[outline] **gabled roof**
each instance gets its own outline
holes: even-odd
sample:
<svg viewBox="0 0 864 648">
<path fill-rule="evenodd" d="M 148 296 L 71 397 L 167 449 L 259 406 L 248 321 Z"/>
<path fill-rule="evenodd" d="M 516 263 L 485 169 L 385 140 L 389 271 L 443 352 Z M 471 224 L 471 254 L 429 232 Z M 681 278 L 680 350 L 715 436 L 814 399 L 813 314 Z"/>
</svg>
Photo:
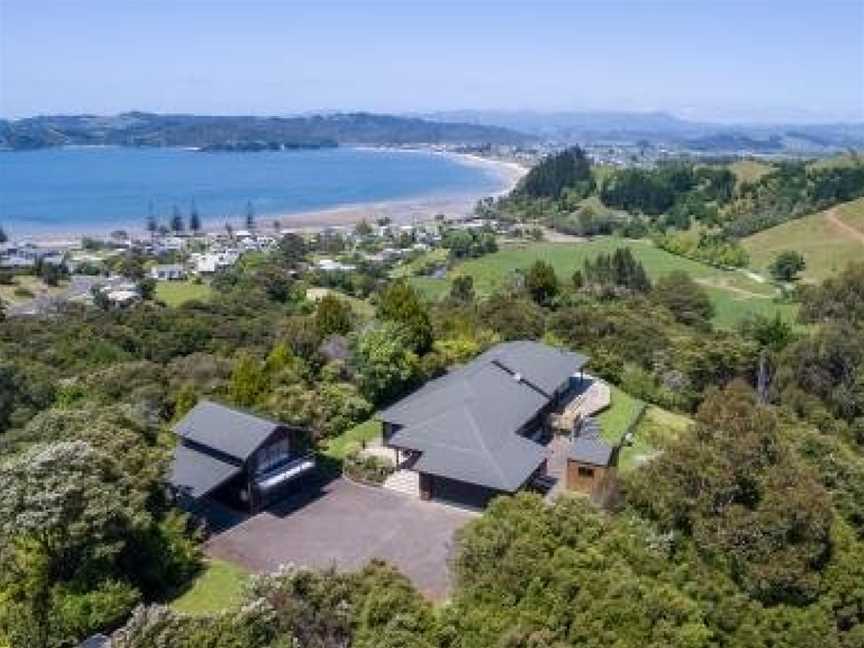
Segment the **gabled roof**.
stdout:
<svg viewBox="0 0 864 648">
<path fill-rule="evenodd" d="M 548 403 L 555 391 L 587 362 L 587 357 L 533 342 L 522 341 L 496 345 L 467 365 L 427 384 L 411 395 L 380 413 L 382 420 L 404 426 L 387 441 L 392 445 L 423 452 L 415 466 L 416 470 L 511 492 L 522 486 L 545 458 L 544 447 L 516 434 Z"/>
<path fill-rule="evenodd" d="M 184 439 L 242 460 L 246 459 L 278 428 L 284 426 L 278 422 L 267 419 L 208 400 L 201 400 L 174 428 L 174 432 Z"/>
<path fill-rule="evenodd" d="M 168 480 L 180 492 L 193 498 L 200 498 L 226 482 L 241 471 L 242 467 L 239 462 L 234 463 L 179 444 L 175 449 Z"/>
</svg>

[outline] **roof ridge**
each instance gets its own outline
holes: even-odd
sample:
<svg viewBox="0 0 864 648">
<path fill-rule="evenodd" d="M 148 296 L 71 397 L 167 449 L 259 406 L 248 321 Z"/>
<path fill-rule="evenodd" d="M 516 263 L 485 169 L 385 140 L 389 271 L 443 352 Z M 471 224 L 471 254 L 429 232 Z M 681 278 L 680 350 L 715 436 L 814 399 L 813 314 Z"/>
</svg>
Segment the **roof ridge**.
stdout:
<svg viewBox="0 0 864 648">
<path fill-rule="evenodd" d="M 497 475 L 502 483 L 506 483 L 507 479 L 503 470 L 493 453 L 488 447 L 483 436 L 480 432 L 472 410 L 463 404 L 463 406 L 468 415 L 468 418 L 476 438 L 479 439 L 479 443 L 483 450 L 485 455 L 497 473 Z"/>
<path fill-rule="evenodd" d="M 227 404 L 218 400 L 203 398 L 198 401 L 195 407 L 202 404 L 208 404 L 217 406 L 231 411 L 237 414 L 252 418 L 278 426 L 292 427 L 290 425 L 277 420 L 268 416 L 264 416 L 245 408 L 231 404 Z"/>
<path fill-rule="evenodd" d="M 515 380 L 518 377 L 517 383 L 524 384 L 541 395 L 549 401 L 553 397 L 527 378 L 520 372 L 511 368 L 498 358 L 494 358 L 489 362 L 493 365 L 512 376 Z"/>
</svg>

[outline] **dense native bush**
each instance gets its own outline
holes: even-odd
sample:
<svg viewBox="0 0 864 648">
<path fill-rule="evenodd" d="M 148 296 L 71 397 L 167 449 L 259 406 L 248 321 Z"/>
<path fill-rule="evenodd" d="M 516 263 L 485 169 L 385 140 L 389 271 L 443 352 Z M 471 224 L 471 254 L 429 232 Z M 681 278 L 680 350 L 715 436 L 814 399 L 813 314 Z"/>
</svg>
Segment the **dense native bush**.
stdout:
<svg viewBox="0 0 864 648">
<path fill-rule="evenodd" d="M 612 254 L 600 254 L 594 259 L 585 259 L 579 280 L 574 279 L 574 284 L 578 283 L 580 288 L 589 290 L 601 296 L 611 296 L 617 293 L 646 293 L 651 290 L 651 283 L 641 262 L 637 261 L 629 248 L 617 248 Z"/>
<path fill-rule="evenodd" d="M 33 444 L 0 464 L 0 558 L 4 566 L 0 579 L 0 637 L 16 645 L 60 646 L 69 644 L 97 630 L 120 623 L 143 595 L 156 596 L 176 586 L 193 572 L 198 562 L 197 550 L 185 533 L 185 522 L 171 515 L 163 517 L 154 502 L 151 482 L 130 470 L 148 468 L 120 452 L 111 432 L 108 439 L 81 429 L 78 434 L 91 439 Z M 128 455 L 132 447 L 123 448 Z"/>
<path fill-rule="evenodd" d="M 403 394 L 417 384 L 421 377 L 420 359 L 412 350 L 411 335 L 401 325 L 393 322 L 386 322 L 382 324 L 371 326 L 356 336 L 353 341 L 352 363 L 361 392 L 366 399 L 375 404 L 385 403 Z"/>
<path fill-rule="evenodd" d="M 138 608 L 130 621 L 114 638 L 116 648 L 147 648 L 158 645 L 186 648 L 206 646 L 261 648 L 276 646 L 387 648 L 408 647 L 431 648 L 439 643 L 434 639 L 435 621 L 432 609 L 401 575 L 379 562 L 373 562 L 361 571 L 348 574 L 333 571 L 317 572 L 287 567 L 272 575 L 255 577 L 238 609 L 210 617 L 191 617 L 178 614 L 165 607 Z"/>
<path fill-rule="evenodd" d="M 545 329 L 545 315 L 541 307 L 530 300 L 518 295 L 495 294 L 481 304 L 479 308 L 480 319 L 504 340 L 535 339 L 542 337 Z"/>
<path fill-rule="evenodd" d="M 711 319 L 714 314 L 714 307 L 705 289 L 694 281 L 685 271 L 675 271 L 660 278 L 655 285 L 652 292 L 652 299 L 669 310 L 678 322 L 687 325 L 705 329 L 711 329 Z"/>
<path fill-rule="evenodd" d="M 864 264 L 850 264 L 842 274 L 825 281 L 821 286 L 809 287 L 802 290 L 800 318 L 803 322 L 820 324 L 814 332 L 795 341 L 785 348 L 778 361 L 776 388 L 781 395 L 780 400 L 801 415 L 816 423 L 823 417 L 835 417 L 849 425 L 853 436 L 861 434 L 856 430 L 864 430 L 864 286 Z"/>
<path fill-rule="evenodd" d="M 740 238 L 800 216 L 817 211 L 838 203 L 851 200 L 864 195 L 864 163 L 855 159 L 851 164 L 840 164 L 821 167 L 800 162 L 785 162 L 777 164 L 772 171 L 754 182 L 741 185 L 735 200 L 724 209 L 721 217 L 724 222 L 723 229 L 728 235 Z"/>
<path fill-rule="evenodd" d="M 534 198 L 559 198 L 565 189 L 569 189 L 583 197 L 592 192 L 595 185 L 589 162 L 580 147 L 573 147 L 559 153 L 548 156 L 530 170 L 517 187 L 514 194 Z"/>
<path fill-rule="evenodd" d="M 627 482 L 627 500 L 664 530 L 678 532 L 692 538 L 701 555 L 723 569 L 752 597 L 766 603 L 810 603 L 818 597 L 821 571 L 830 558 L 830 531 L 833 519 L 829 495 L 781 436 L 777 419 L 770 410 L 757 406 L 754 394 L 740 382 L 721 392 L 711 393 L 700 408 L 693 433 L 680 438 Z"/>
<path fill-rule="evenodd" d="M 704 232 L 700 233 L 690 232 L 668 232 L 655 235 L 652 240 L 660 248 L 674 254 L 698 260 L 715 266 L 726 267 L 744 267 L 750 262 L 746 251 L 736 240 L 724 235 L 711 234 Z"/>
<path fill-rule="evenodd" d="M 418 293 L 408 283 L 401 281 L 396 281 L 389 286 L 379 295 L 376 313 L 377 317 L 382 320 L 396 323 L 402 327 L 403 331 L 401 338 L 403 342 L 408 344 L 410 349 L 420 355 L 430 350 L 433 342 L 433 332 L 428 310 Z"/>
</svg>

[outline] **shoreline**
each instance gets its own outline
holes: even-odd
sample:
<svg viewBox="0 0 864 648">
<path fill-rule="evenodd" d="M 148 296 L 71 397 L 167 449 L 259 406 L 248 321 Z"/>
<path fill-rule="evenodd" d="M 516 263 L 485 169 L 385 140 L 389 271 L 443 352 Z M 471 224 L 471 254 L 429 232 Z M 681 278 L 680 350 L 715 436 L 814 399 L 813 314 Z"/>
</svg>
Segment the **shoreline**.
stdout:
<svg viewBox="0 0 864 648">
<path fill-rule="evenodd" d="M 479 192 L 453 195 L 433 194 L 412 198 L 352 204 L 322 209 L 266 215 L 261 218 L 280 219 L 283 231 L 315 232 L 329 227 L 350 226 L 365 219 L 373 223 L 379 218 L 389 217 L 393 224 L 400 225 L 430 221 L 437 214 L 444 213 L 452 220 L 464 220 L 471 215 L 478 200 L 487 197 L 497 198 L 510 192 L 529 169 L 514 162 L 487 158 L 477 155 L 417 148 L 405 149 L 386 147 L 368 147 L 372 150 L 430 153 L 445 156 L 460 164 L 486 168 L 498 174 L 503 183 L 501 188 L 493 192 Z"/>
<path fill-rule="evenodd" d="M 369 150 L 408 153 L 412 152 L 444 156 L 459 164 L 483 168 L 496 174 L 501 179 L 501 187 L 493 192 L 470 192 L 455 194 L 432 193 L 415 197 L 341 205 L 313 210 L 264 213 L 256 214 L 259 232 L 273 233 L 272 221 L 279 220 L 282 232 L 314 233 L 328 228 L 351 226 L 365 219 L 373 223 L 380 218 L 388 217 L 393 224 L 401 225 L 431 221 L 436 214 L 445 213 L 449 219 L 462 220 L 469 218 L 478 200 L 487 197 L 498 197 L 509 193 L 529 169 L 516 162 L 489 158 L 474 154 L 420 147 L 408 148 L 394 147 L 354 146 Z M 134 237 L 146 236 L 146 232 L 141 226 L 129 227 L 118 224 L 112 227 L 91 229 L 84 226 L 80 229 L 64 231 L 47 231 L 16 236 L 11 232 L 13 239 L 46 246 L 74 246 L 84 237 L 105 238 L 113 231 L 122 229 Z M 205 220 L 201 232 L 205 234 L 224 231 L 224 222 L 217 224 Z M 228 221 L 236 229 L 244 229 L 244 221 L 240 218 Z"/>
</svg>

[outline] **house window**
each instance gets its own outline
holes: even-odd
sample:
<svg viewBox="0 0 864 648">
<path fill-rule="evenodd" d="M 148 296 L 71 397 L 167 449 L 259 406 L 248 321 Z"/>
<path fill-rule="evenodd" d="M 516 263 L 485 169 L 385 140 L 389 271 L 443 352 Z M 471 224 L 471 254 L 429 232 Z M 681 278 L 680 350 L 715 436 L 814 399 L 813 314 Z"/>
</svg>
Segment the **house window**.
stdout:
<svg viewBox="0 0 864 648">
<path fill-rule="evenodd" d="M 589 467 L 579 466 L 577 472 L 580 477 L 593 478 L 594 476 L 594 469 Z"/>
<path fill-rule="evenodd" d="M 283 439 L 268 446 L 261 448 L 258 453 L 257 462 L 257 472 L 260 473 L 266 472 L 287 459 L 290 455 L 290 445 L 288 439 Z"/>
</svg>

